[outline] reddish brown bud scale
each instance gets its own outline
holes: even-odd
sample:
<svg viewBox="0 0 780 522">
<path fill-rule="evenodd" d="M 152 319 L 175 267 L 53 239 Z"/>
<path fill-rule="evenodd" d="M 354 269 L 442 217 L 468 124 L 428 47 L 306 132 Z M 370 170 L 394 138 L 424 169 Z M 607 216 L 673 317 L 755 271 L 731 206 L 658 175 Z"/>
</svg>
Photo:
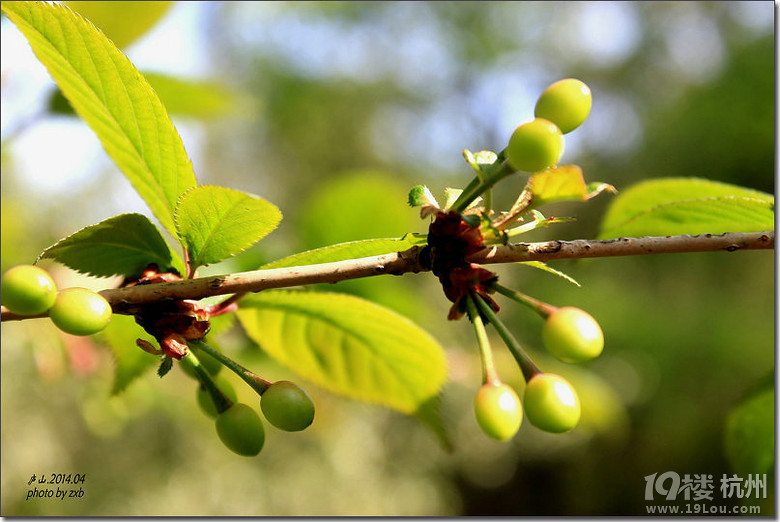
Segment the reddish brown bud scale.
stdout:
<svg viewBox="0 0 780 522">
<path fill-rule="evenodd" d="M 439 279 L 446 297 L 453 303 L 447 318 L 451 320 L 459 319 L 464 314 L 461 305 L 463 299 L 473 292 L 483 296 L 491 307 L 498 312 L 499 306 L 487 295 L 493 292 L 486 283 L 496 281 L 497 275 L 477 264 L 466 262 L 464 258 L 479 251 L 484 247 L 484 240 L 479 226 L 473 226 L 466 222 L 459 213 L 451 211 L 446 213 L 440 211 L 429 227 L 428 244 L 430 250 L 431 270 Z"/>
<path fill-rule="evenodd" d="M 210 329 L 209 312 L 195 300 L 176 300 L 174 301 L 164 301 L 145 307 L 135 315 L 136 322 L 159 341 L 162 352 L 178 360 L 188 353 L 187 341 L 202 339 Z M 156 264 L 149 264 L 138 279 L 127 279 L 123 286 L 135 286 L 161 283 L 182 280 L 182 277 L 174 273 L 160 273 Z M 145 351 L 149 351 L 149 346 L 141 346 Z"/>
</svg>

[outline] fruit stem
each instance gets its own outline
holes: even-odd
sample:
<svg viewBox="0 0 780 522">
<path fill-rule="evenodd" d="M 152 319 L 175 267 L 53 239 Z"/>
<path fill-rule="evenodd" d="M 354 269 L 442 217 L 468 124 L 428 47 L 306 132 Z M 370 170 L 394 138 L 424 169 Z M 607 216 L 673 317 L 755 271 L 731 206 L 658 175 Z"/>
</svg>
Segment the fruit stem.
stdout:
<svg viewBox="0 0 780 522">
<path fill-rule="evenodd" d="M 484 300 L 475 296 L 474 303 L 475 301 L 481 313 L 494 327 L 518 363 L 527 383 L 536 375 L 542 373 L 541 371 L 533 362 L 524 351 L 512 334 L 498 318 L 496 314 Z"/>
<path fill-rule="evenodd" d="M 185 277 L 187 279 L 194 279 L 195 272 L 192 267 L 190 258 L 189 251 L 186 245 L 182 244 L 183 250 L 183 255 L 186 272 Z"/>
<path fill-rule="evenodd" d="M 208 373 L 199 361 L 193 350 L 188 350 L 188 354 L 180 360 L 182 364 L 189 365 L 191 369 L 195 372 L 197 378 L 200 383 L 209 393 L 218 413 L 222 413 L 228 409 L 234 404 L 232 400 L 225 395 L 215 384 Z"/>
<path fill-rule="evenodd" d="M 492 188 L 488 188 L 483 194 L 483 205 L 484 209 L 483 214 L 484 214 L 484 218 L 489 220 L 489 217 L 492 210 Z M 479 183 L 485 182 L 487 174 L 480 168 L 477 173 L 477 179 Z"/>
<path fill-rule="evenodd" d="M 213 317 L 236 311 L 238 309 L 237 302 L 242 298 L 247 295 L 247 292 L 239 292 L 216 304 L 206 307 L 204 311 L 208 314 L 209 317 Z"/>
<path fill-rule="evenodd" d="M 479 313 L 474 301 L 475 297 L 471 292 L 466 301 L 467 313 L 474 327 L 478 342 L 483 374 L 483 384 L 499 384 L 501 381 L 496 371 L 492 352 L 487 334 L 482 317 Z"/>
<path fill-rule="evenodd" d="M 212 356 L 235 373 L 260 395 L 261 395 L 274 383 L 262 378 L 218 351 L 209 346 L 201 340 L 188 341 L 198 348 Z"/>
<path fill-rule="evenodd" d="M 479 178 L 475 178 L 463 191 L 450 208 L 450 210 L 461 213 L 478 197 L 484 192 L 492 187 L 496 183 L 505 177 L 509 176 L 515 172 L 506 160 L 503 160 L 494 172 L 492 172 L 485 177 L 484 181 L 480 181 Z"/>
<path fill-rule="evenodd" d="M 530 308 L 540 315 L 544 320 L 553 313 L 559 308 L 531 297 L 527 295 L 508 288 L 496 283 L 495 282 L 492 286 L 496 291 Z"/>
</svg>

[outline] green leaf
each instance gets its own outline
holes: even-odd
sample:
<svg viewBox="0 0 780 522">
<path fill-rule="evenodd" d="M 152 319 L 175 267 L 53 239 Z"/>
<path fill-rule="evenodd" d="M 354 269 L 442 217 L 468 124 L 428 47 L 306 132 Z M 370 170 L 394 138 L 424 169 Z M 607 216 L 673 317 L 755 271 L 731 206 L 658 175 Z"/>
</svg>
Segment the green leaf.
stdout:
<svg viewBox="0 0 780 522">
<path fill-rule="evenodd" d="M 568 217 L 555 217 L 545 218 L 543 214 L 537 210 L 532 209 L 527 217 L 524 217 L 524 222 L 513 228 L 506 229 L 506 237 L 511 238 L 536 229 L 549 226 L 550 224 L 566 222 L 574 220 L 574 218 Z"/>
<path fill-rule="evenodd" d="M 167 1 L 69 1 L 64 3 L 70 8 L 89 20 L 103 31 L 113 42 L 118 48 L 124 48 L 144 34 L 153 26 L 167 13 L 173 2 Z"/>
<path fill-rule="evenodd" d="M 99 334 L 102 340 L 110 347 L 115 359 L 115 376 L 112 393 L 116 394 L 122 391 L 135 379 L 147 371 L 159 361 L 159 357 L 147 353 L 137 346 L 135 340 L 140 338 L 156 345 L 155 339 L 144 331 L 135 321 L 132 316 L 114 314 L 106 328 Z"/>
<path fill-rule="evenodd" d="M 173 360 L 171 356 L 167 355 L 162 359 L 157 371 L 157 375 L 161 378 L 165 376 L 169 373 L 172 368 L 173 364 Z"/>
<path fill-rule="evenodd" d="M 774 197 L 769 194 L 729 184 L 696 178 L 665 178 L 641 182 L 624 191 L 613 201 L 602 222 L 600 238 L 631 236 L 739 232 L 753 232 L 774 229 Z"/>
<path fill-rule="evenodd" d="M 267 353 L 305 378 L 336 393 L 352 398 L 383 405 L 408 414 L 430 410 L 431 401 L 440 391 L 446 376 L 446 362 L 443 349 L 429 334 L 403 316 L 363 299 L 341 294 L 294 291 L 267 291 L 242 299 L 238 317 L 248 335 Z"/>
<path fill-rule="evenodd" d="M 550 273 L 558 276 L 579 287 L 582 286 L 575 279 L 561 271 L 552 268 L 546 264 L 540 261 L 528 261 L 524 262 L 520 262 L 520 264 L 543 270 Z"/>
<path fill-rule="evenodd" d="M 613 186 L 599 182 L 586 185 L 581 168 L 575 165 L 560 165 L 560 166 L 533 174 L 528 180 L 525 190 L 531 193 L 532 199 L 532 206 L 537 208 L 548 203 L 559 201 L 584 201 L 593 197 L 604 191 L 616 192 Z"/>
<path fill-rule="evenodd" d="M 580 167 L 573 165 L 562 165 L 555 168 L 533 174 L 528 181 L 526 189 L 531 191 L 533 198 L 533 206 L 538 207 L 551 202 L 566 200 L 583 201 L 587 193 L 586 185 Z"/>
<path fill-rule="evenodd" d="M 484 181 L 487 176 L 495 166 L 498 160 L 498 157 L 496 153 L 492 151 L 481 151 L 474 153 L 464 148 L 463 155 L 465 160 L 475 171 L 480 181 Z"/>
<path fill-rule="evenodd" d="M 586 189 L 586 194 L 585 199 L 590 199 L 604 192 L 609 192 L 614 194 L 618 193 L 617 189 L 613 186 L 609 184 L 602 182 L 592 182 L 587 184 Z"/>
<path fill-rule="evenodd" d="M 414 207 L 428 205 L 438 207 L 438 203 L 428 187 L 423 185 L 418 185 L 411 189 L 408 196 L 408 205 Z"/>
<path fill-rule="evenodd" d="M 169 114 L 205 119 L 212 118 L 226 114 L 236 110 L 236 95 L 228 89 L 225 85 L 218 82 L 178 78 L 155 72 L 144 72 L 145 77 L 163 102 Z"/>
<path fill-rule="evenodd" d="M 775 423 L 774 390 L 769 388 L 750 397 L 735 408 L 728 416 L 725 432 L 725 452 L 730 464 L 735 472 L 742 474 L 757 474 L 770 472 L 774 464 L 774 429 Z"/>
<path fill-rule="evenodd" d="M 194 172 L 180 138 L 158 96 L 125 55 L 92 24 L 66 7 L 56 4 L 21 1 L 2 2 L 2 9 L 28 40 L 37 57 L 45 66 L 74 109 L 92 128 L 107 151 L 165 228 L 175 235 L 173 211 L 180 194 L 196 184 Z"/>
<path fill-rule="evenodd" d="M 206 185 L 193 188 L 183 194 L 176 208 L 175 221 L 178 235 L 189 252 L 191 269 L 207 264 L 218 262 L 241 252 L 274 230 L 281 220 L 282 216 L 278 208 L 260 197 L 244 192 L 223 187 Z"/>
<path fill-rule="evenodd" d="M 199 81 L 178 78 L 154 72 L 144 71 L 143 75 L 158 95 L 170 115 L 205 119 L 212 118 L 229 113 L 235 110 L 237 103 L 235 94 L 231 92 L 223 85 L 217 82 Z M 48 107 L 51 112 L 63 115 L 75 115 L 74 111 L 59 89 L 55 89 L 49 98 Z"/>
<path fill-rule="evenodd" d="M 697 200 L 675 202 L 659 205 L 618 226 L 601 233 L 600 238 L 654 236 L 662 236 L 680 234 L 700 234 L 709 233 L 716 234 L 730 232 L 756 232 L 774 229 L 774 218 L 773 203 L 749 198 L 727 196 L 720 198 L 708 198 Z"/>
<path fill-rule="evenodd" d="M 451 208 L 455 202 L 462 193 L 464 189 L 460 189 L 447 187 L 445 190 L 445 202 L 444 207 L 445 211 Z M 470 206 L 474 206 L 473 202 Z"/>
<path fill-rule="evenodd" d="M 164 273 L 172 267 L 183 274 L 183 263 L 171 250 L 155 225 L 141 214 L 123 214 L 84 228 L 49 247 L 40 254 L 38 260 L 46 258 L 55 260 L 81 273 L 101 277 L 120 275 L 128 276 L 137 275 L 150 263 L 156 263 Z"/>
<path fill-rule="evenodd" d="M 327 263 L 380 255 L 404 251 L 416 245 L 423 245 L 427 243 L 427 236 L 422 234 L 414 234 L 410 233 L 400 238 L 372 239 L 347 242 L 311 250 L 286 257 L 261 266 L 261 269 L 279 268 Z"/>
</svg>

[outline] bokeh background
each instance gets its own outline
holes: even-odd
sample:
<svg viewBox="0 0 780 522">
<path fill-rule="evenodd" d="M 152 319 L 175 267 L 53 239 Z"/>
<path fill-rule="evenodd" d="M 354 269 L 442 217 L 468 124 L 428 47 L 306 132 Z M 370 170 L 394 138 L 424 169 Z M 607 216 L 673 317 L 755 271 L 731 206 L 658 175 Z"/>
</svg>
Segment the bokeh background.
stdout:
<svg viewBox="0 0 780 522">
<path fill-rule="evenodd" d="M 742 469 L 723 444 L 729 415 L 744 398 L 774 382 L 774 254 L 766 251 L 669 255 L 554 263 L 583 286 L 522 266 L 498 267 L 503 282 L 551 303 L 584 307 L 600 321 L 607 338 L 604 356 L 583 366 L 558 365 L 541 351 L 540 319 L 507 301 L 502 318 L 543 367 L 566 376 L 578 389 L 586 408 L 581 426 L 566 435 L 548 435 L 525 423 L 512 441 L 500 444 L 481 434 L 473 418 L 472 399 L 480 383 L 476 343 L 468 323 L 446 321 L 448 304 L 434 278 L 424 274 L 341 283 L 329 289 L 365 296 L 404 314 L 431 332 L 446 348 L 450 375 L 441 408 L 456 449 L 447 453 L 422 423 L 394 412 L 331 395 L 273 363 L 236 328 L 221 336 L 219 345 L 241 363 L 272 379 L 295 378 L 317 403 L 317 420 L 306 432 L 289 434 L 267 427 L 266 447 L 256 459 L 237 458 L 219 443 L 212 422 L 195 404 L 195 384 L 177 368 L 161 380 L 151 370 L 121 394 L 112 397 L 113 355 L 95 339 L 64 336 L 45 320 L 2 324 L 2 515 L 644 515 L 645 476 L 655 473 L 704 474 L 769 473 L 768 499 L 742 501 L 774 515 L 774 464 Z M 551 81 L 574 76 L 590 84 L 595 102 L 588 122 L 567 137 L 564 162 L 581 164 L 587 180 L 610 182 L 620 190 L 648 177 L 699 176 L 775 193 L 774 4 L 770 2 L 185 2 L 160 6 L 160 20 L 138 36 L 126 35 L 125 51 L 140 70 L 211 84 L 200 104 L 170 108 L 201 183 L 221 184 L 261 195 L 283 209 L 284 221 L 267 239 L 235 259 L 209 269 L 210 273 L 247 270 L 284 255 L 341 241 L 426 232 L 427 226 L 405 202 L 410 186 L 425 183 L 438 197 L 445 187 L 465 186 L 471 175 L 460 151 L 501 150 L 516 125 L 531 118 L 536 97 Z M 2 18 L 2 269 L 33 261 L 44 248 L 79 229 L 119 213 L 140 212 L 152 216 L 85 125 L 56 103 L 55 87 L 14 25 Z M 612 196 L 603 195 L 585 204 L 558 204 L 553 213 L 579 219 L 528 235 L 528 240 L 594 238 Z M 83 499 L 25 500 L 32 474 L 86 473 Z M 75 284 L 101 289 L 115 281 L 88 279 L 49 262 L 60 287 Z M 522 387 L 519 371 L 496 338 L 499 371 L 507 382 Z M 126 2 L 111 2 L 108 11 L 130 28 L 144 18 Z M 522 178 L 502 182 L 496 206 L 510 205 L 524 184 Z M 716 488 L 714 505 L 740 506 L 739 499 L 722 499 Z M 251 402 L 253 393 L 236 382 L 240 396 Z"/>
</svg>

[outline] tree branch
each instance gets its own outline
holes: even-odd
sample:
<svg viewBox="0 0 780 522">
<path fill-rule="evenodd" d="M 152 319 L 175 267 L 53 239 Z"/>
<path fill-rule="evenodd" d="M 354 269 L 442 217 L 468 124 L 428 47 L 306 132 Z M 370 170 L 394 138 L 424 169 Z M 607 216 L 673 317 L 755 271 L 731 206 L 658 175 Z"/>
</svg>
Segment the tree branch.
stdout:
<svg viewBox="0 0 780 522">
<path fill-rule="evenodd" d="M 396 275 L 426 271 L 419 259 L 422 247 L 417 246 L 402 252 L 321 264 L 263 270 L 163 283 L 102 290 L 100 294 L 110 302 L 115 313 L 133 314 L 142 305 L 168 299 L 201 299 L 206 297 L 322 283 L 334 283 L 345 280 L 388 274 Z M 466 261 L 483 264 L 585 258 L 692 252 L 774 249 L 774 230 L 754 233 L 738 233 L 687 235 L 659 237 L 625 238 L 601 240 L 552 241 L 487 247 L 469 257 Z M 1 321 L 26 319 L 32 317 L 15 314 L 2 307 Z"/>
<path fill-rule="evenodd" d="M 739 250 L 774 249 L 774 231 L 763 232 L 686 235 L 655 237 L 625 238 L 597 240 L 550 241 L 537 243 L 522 243 L 503 246 L 489 247 L 471 256 L 468 261 L 485 264 L 530 261 L 545 261 L 563 259 L 605 257 L 673 253 L 720 251 L 732 252 Z"/>
</svg>

